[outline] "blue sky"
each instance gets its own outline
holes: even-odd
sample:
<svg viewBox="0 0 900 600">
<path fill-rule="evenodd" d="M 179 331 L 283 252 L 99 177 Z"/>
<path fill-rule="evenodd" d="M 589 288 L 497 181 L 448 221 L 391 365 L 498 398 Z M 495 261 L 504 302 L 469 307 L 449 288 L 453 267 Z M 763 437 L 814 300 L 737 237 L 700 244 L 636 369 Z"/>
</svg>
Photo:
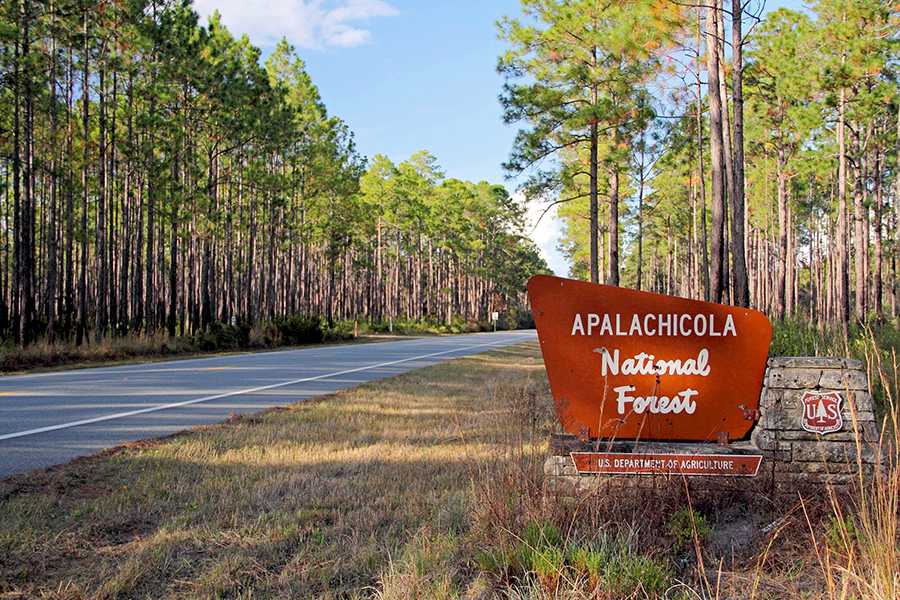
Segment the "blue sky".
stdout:
<svg viewBox="0 0 900 600">
<path fill-rule="evenodd" d="M 421 148 L 433 153 L 449 177 L 505 183 L 501 165 L 508 155 L 516 129 L 503 125 L 498 97 L 503 80 L 494 70 L 503 45 L 497 38 L 495 22 L 502 16 L 518 14 L 519 0 L 193 0 L 202 16 L 219 9 L 225 23 L 236 36 L 246 32 L 254 43 L 265 50 L 283 35 L 298 49 L 330 112 L 344 119 L 354 131 L 360 153 L 370 156 L 380 152 L 399 162 Z M 556 248 L 560 225 L 547 218 L 532 235 L 554 270 L 564 275 L 568 267 Z M 768 1 L 767 10 L 783 5 L 800 6 L 796 1 L 780 2 Z M 506 182 L 512 192 L 517 184 Z"/>
<path fill-rule="evenodd" d="M 494 69 L 502 46 L 496 38 L 494 23 L 500 16 L 515 9 L 516 0 L 477 2 L 470 0 L 408 0 L 393 2 L 399 12 L 396 16 L 370 21 L 372 39 L 368 44 L 352 48 L 304 52 L 310 73 L 319 86 L 329 109 L 346 120 L 356 134 L 360 150 L 368 156 L 379 151 L 398 161 L 423 148 L 435 154 L 449 176 L 474 180 L 502 181 L 503 173 L 500 165 L 509 151 L 514 132 L 502 124 L 498 97 L 502 80 Z"/>
</svg>

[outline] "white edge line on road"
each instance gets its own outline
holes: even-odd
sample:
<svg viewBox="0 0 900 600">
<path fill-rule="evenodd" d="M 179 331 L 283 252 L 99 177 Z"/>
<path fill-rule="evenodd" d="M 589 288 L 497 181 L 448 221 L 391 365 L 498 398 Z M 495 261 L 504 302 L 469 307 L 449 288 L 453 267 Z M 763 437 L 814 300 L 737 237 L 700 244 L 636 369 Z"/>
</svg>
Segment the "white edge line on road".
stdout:
<svg viewBox="0 0 900 600">
<path fill-rule="evenodd" d="M 164 404 L 126 412 L 112 414 L 17 432 L 0 435 L 0 441 L 18 438 L 91 424 L 113 420 L 206 402 L 214 400 L 259 392 L 294 385 L 301 383 L 325 379 L 339 376 L 443 355 L 462 351 L 508 343 L 508 338 L 503 340 L 474 345 L 385 362 L 309 377 L 276 383 L 258 387 L 239 390 L 179 402 Z"/>
</svg>

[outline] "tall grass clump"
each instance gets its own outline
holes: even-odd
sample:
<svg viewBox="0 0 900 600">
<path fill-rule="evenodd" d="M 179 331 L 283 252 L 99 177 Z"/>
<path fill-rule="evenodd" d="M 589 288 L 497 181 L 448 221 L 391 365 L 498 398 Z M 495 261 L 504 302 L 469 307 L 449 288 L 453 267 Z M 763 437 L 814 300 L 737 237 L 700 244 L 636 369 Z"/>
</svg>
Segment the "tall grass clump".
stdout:
<svg viewBox="0 0 900 600">
<path fill-rule="evenodd" d="M 565 536 L 554 525 L 544 522 L 529 523 L 519 534 L 511 533 L 516 544 L 509 550 L 496 549 L 482 552 L 475 557 L 479 571 L 496 579 L 498 591 L 509 598 L 560 598 L 585 599 L 661 598 L 676 580 L 670 561 L 663 556 L 641 552 L 637 530 L 612 533 L 605 528 L 588 534 L 570 529 Z"/>
<path fill-rule="evenodd" d="M 897 402 L 900 379 L 896 350 L 882 348 L 871 331 L 864 340 L 863 350 L 871 385 L 882 391 L 884 418 L 878 441 L 875 464 L 869 472 L 864 469 L 859 431 L 857 437 L 856 479 L 849 497 L 842 496 L 829 489 L 830 520 L 824 543 L 816 544 L 819 536 L 807 518 L 818 562 L 823 574 L 828 595 L 830 599 L 863 598 L 874 600 L 896 600 L 900 595 L 900 532 L 898 525 L 900 510 L 900 440 Z M 853 427 L 858 426 L 854 414 Z"/>
</svg>

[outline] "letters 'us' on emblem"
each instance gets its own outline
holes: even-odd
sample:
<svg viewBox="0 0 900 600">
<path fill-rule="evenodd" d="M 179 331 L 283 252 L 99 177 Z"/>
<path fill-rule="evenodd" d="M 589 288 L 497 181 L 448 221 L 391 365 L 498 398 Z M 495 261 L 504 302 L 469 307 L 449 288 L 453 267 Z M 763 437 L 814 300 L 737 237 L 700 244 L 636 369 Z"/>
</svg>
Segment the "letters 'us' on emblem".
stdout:
<svg viewBox="0 0 900 600">
<path fill-rule="evenodd" d="M 843 427 L 843 421 L 841 409 L 842 397 L 839 392 L 822 392 L 808 391 L 803 395 L 801 404 L 803 413 L 801 423 L 804 430 L 814 433 L 825 434 L 840 431 Z"/>
<path fill-rule="evenodd" d="M 591 438 L 713 442 L 743 439 L 751 432 L 757 413 L 772 331 L 768 318 L 759 311 L 542 275 L 530 279 L 528 291 L 557 414 L 566 432 L 575 435 L 587 430 Z"/>
</svg>

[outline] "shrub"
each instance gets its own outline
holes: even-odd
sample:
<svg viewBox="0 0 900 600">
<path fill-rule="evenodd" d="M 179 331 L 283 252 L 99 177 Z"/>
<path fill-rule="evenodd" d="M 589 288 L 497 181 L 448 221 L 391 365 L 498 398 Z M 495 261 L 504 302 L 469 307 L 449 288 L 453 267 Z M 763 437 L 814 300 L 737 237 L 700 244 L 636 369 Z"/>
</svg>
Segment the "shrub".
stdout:
<svg viewBox="0 0 900 600">
<path fill-rule="evenodd" d="M 712 530 L 704 516 L 689 508 L 685 507 L 677 511 L 673 514 L 669 524 L 669 530 L 679 547 L 684 548 L 693 542 L 695 531 L 698 542 L 702 542 L 709 538 Z"/>
<path fill-rule="evenodd" d="M 273 323 L 282 344 L 289 345 L 310 344 L 321 343 L 325 337 L 325 331 L 322 324 L 322 320 L 317 316 L 294 315 L 290 317 L 283 317 L 276 319 Z"/>
<path fill-rule="evenodd" d="M 550 523 L 546 522 L 531 522 L 526 527 L 522 537 L 523 543 L 531 547 L 537 548 L 546 546 L 559 547 L 562 540 L 561 535 L 557 527 Z"/>
<path fill-rule="evenodd" d="M 559 530 L 549 522 L 532 522 L 527 525 L 516 550 L 514 563 L 518 571 L 527 575 L 534 575 L 545 589 L 554 588 L 565 566 L 565 555 L 562 548 L 562 539 Z"/>
<path fill-rule="evenodd" d="M 853 519 L 850 515 L 840 514 L 842 515 L 832 514 L 828 517 L 825 539 L 829 549 L 835 552 L 845 551 L 854 543 L 859 539 L 859 532 Z"/>
<path fill-rule="evenodd" d="M 586 577 L 591 587 L 596 587 L 600 582 L 608 564 L 611 558 L 607 553 L 590 547 L 584 547 L 576 546 L 569 549 L 569 556 L 568 561 L 577 574 Z"/>
<path fill-rule="evenodd" d="M 624 551 L 607 564 L 603 579 L 603 585 L 609 592 L 611 596 L 616 598 L 629 597 L 640 591 L 649 596 L 656 596 L 665 591 L 670 586 L 674 576 L 669 565 L 660 559 L 653 557 L 641 555 L 628 551 Z"/>
<path fill-rule="evenodd" d="M 216 321 L 211 324 L 206 331 L 198 333 L 190 339 L 190 345 L 199 350 L 204 351 L 233 350 L 248 347 L 250 337 L 250 326 L 244 323 L 232 325 Z"/>
<path fill-rule="evenodd" d="M 501 549 L 483 549 L 475 552 L 474 560 L 479 570 L 485 573 L 493 575 L 499 578 L 504 578 L 507 574 L 511 566 L 511 561 L 509 556 Z"/>
<path fill-rule="evenodd" d="M 352 339 L 356 336 L 353 336 L 358 329 L 361 334 L 364 328 L 354 320 L 335 321 L 331 326 L 324 327 L 324 339 L 327 341 L 340 341 Z"/>
</svg>

